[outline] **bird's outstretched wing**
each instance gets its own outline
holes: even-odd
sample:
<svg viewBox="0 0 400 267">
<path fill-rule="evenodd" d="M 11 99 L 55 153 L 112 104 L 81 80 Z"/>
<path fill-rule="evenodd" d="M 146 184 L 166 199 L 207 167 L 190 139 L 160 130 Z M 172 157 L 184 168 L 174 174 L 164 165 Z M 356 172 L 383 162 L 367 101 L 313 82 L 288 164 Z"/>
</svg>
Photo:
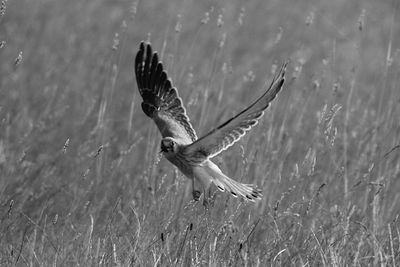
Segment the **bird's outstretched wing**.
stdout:
<svg viewBox="0 0 400 267">
<path fill-rule="evenodd" d="M 160 131 L 163 137 L 171 137 L 179 139 L 188 144 L 194 142 L 197 138 L 195 131 L 190 123 L 181 99 L 178 94 L 177 89 L 172 86 L 172 83 L 158 58 L 157 52 L 153 52 L 150 44 L 145 45 L 143 41 L 136 56 L 135 63 L 135 71 L 138 88 L 143 100 L 141 106 L 145 114 L 154 120 Z"/>
<path fill-rule="evenodd" d="M 268 107 L 270 103 L 281 89 L 285 80 L 285 74 L 287 63 L 285 63 L 273 80 L 268 90 L 258 99 L 252 104 L 241 112 L 207 134 L 194 142 L 186 146 L 181 153 L 183 153 L 186 157 L 191 159 L 191 161 L 199 164 L 208 159 L 217 155 L 231 146 L 241 138 L 248 131 L 257 124 L 259 119 L 263 116 L 264 110 Z"/>
</svg>

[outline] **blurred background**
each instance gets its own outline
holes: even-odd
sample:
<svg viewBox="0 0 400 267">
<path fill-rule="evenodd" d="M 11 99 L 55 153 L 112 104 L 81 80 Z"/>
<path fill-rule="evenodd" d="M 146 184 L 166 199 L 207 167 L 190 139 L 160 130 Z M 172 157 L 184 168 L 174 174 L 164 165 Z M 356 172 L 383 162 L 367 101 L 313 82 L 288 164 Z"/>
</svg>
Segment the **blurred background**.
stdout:
<svg viewBox="0 0 400 267">
<path fill-rule="evenodd" d="M 198 229 L 197 238 L 212 250 L 219 263 L 228 264 L 233 259 L 252 265 L 255 258 L 239 253 L 234 258 L 212 246 L 212 232 L 217 243 L 231 252 L 246 245 L 261 264 L 270 264 L 278 253 L 283 264 L 329 264 L 336 258 L 339 263 L 372 264 L 383 262 L 394 264 L 398 256 L 399 232 L 391 223 L 398 226 L 400 121 L 399 58 L 399 4 L 395 0 L 373 1 L 278 1 L 192 1 L 188 0 L 158 1 L 99 1 L 2 0 L 0 10 L 0 235 L 2 264 L 112 264 L 194 264 L 189 252 L 197 249 L 196 244 L 189 245 L 188 229 Z M 215 208 L 206 216 L 201 204 L 188 204 L 186 179 L 158 154 L 160 136 L 153 122 L 143 114 L 133 71 L 135 55 L 142 40 L 151 42 L 183 100 L 194 127 L 200 136 L 239 111 L 259 96 L 270 82 L 277 68 L 289 60 L 286 86 L 258 126 L 240 142 L 214 161 L 231 177 L 246 183 L 254 183 L 264 189 L 264 199 L 255 205 L 246 204 L 225 194 L 215 194 Z M 337 248 L 335 254 L 328 259 L 321 256 L 320 250 L 329 252 L 330 246 Z M 182 245 L 165 249 L 163 242 Z M 201 251 L 199 257 L 207 257 L 211 252 Z M 221 237 L 221 228 L 231 229 Z M 277 224 L 283 233 L 277 238 Z M 138 245 L 152 249 L 143 252 Z M 248 238 L 255 230 L 257 238 Z M 320 242 L 308 237 L 315 235 Z"/>
</svg>

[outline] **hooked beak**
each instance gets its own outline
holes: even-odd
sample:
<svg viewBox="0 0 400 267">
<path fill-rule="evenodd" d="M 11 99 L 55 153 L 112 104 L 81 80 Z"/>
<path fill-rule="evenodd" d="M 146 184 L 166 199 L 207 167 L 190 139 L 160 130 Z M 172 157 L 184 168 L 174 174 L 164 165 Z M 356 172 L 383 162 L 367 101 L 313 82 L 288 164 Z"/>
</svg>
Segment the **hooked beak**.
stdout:
<svg viewBox="0 0 400 267">
<path fill-rule="evenodd" d="M 167 152 L 166 147 L 163 145 L 161 145 L 161 149 L 159 153 L 161 154 L 162 153 Z"/>
</svg>

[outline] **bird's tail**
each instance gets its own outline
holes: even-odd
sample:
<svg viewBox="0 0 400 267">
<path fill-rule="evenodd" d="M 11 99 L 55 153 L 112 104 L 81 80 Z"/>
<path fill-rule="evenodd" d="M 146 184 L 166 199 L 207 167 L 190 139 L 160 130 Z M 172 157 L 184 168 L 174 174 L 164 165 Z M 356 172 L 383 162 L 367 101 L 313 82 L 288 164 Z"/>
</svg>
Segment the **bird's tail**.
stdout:
<svg viewBox="0 0 400 267">
<path fill-rule="evenodd" d="M 253 201 L 253 202 L 258 199 L 261 199 L 262 195 L 262 191 L 252 184 L 244 184 L 236 181 L 228 177 L 217 167 L 217 169 L 210 166 L 207 170 L 213 183 L 216 185 L 219 190 L 224 192 L 226 190 L 230 192 L 235 198 L 239 196 L 246 200 Z"/>
</svg>

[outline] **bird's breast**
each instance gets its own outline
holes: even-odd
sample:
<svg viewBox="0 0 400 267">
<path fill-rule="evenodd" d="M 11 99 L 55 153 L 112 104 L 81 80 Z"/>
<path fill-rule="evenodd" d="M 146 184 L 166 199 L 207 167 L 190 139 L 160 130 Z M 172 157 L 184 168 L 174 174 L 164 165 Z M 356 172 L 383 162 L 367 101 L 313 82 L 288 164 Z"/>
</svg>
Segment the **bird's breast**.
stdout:
<svg viewBox="0 0 400 267">
<path fill-rule="evenodd" d="M 193 167 L 183 156 L 178 153 L 176 154 L 174 154 L 166 155 L 166 158 L 174 165 L 186 176 L 191 179 L 193 178 Z"/>
</svg>

